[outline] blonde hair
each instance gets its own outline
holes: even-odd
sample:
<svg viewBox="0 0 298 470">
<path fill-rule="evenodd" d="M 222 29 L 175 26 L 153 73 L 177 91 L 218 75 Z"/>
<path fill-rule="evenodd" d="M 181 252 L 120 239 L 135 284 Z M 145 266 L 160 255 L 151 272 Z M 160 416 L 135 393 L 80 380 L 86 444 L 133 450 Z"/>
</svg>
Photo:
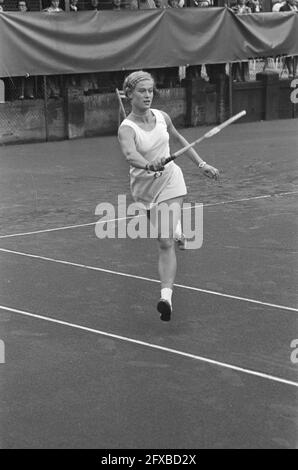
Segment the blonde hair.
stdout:
<svg viewBox="0 0 298 470">
<path fill-rule="evenodd" d="M 134 90 L 134 89 L 139 82 L 145 80 L 152 80 L 154 84 L 154 79 L 150 73 L 140 70 L 141 71 L 137 71 L 133 72 L 125 78 L 123 85 L 123 91 L 126 96 L 128 96 L 128 92 Z"/>
</svg>

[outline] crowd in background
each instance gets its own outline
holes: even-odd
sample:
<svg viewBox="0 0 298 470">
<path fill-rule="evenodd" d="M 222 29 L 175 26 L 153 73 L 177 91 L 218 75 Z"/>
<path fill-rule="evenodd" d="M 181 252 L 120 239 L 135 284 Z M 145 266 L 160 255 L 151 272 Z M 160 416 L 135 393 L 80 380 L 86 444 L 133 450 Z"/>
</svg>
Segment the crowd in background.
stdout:
<svg viewBox="0 0 298 470">
<path fill-rule="evenodd" d="M 126 9 L 130 10 L 141 9 L 170 8 L 197 7 L 205 7 L 214 6 L 217 4 L 217 0 L 69 0 L 69 12 L 75 12 L 87 10 L 121 10 Z M 20 9 L 19 3 L 12 0 L 0 0 L 0 11 L 34 11 L 41 10 L 47 12 L 61 12 L 65 10 L 65 4 L 64 0 L 21 0 L 21 3 L 26 5 Z"/>
<path fill-rule="evenodd" d="M 69 0 L 69 12 L 77 12 L 87 10 L 120 10 L 127 9 L 131 10 L 138 9 L 175 8 L 195 7 L 202 8 L 225 5 L 233 10 L 237 14 L 244 14 L 261 12 L 263 10 L 262 5 L 262 0 L 168 0 Z M 61 12 L 65 10 L 65 0 L 20 0 L 17 2 L 14 0 L 0 0 L 0 11 L 19 11 L 23 12 L 30 11 Z M 298 0 L 271 0 L 271 5 L 272 11 L 298 11 Z"/>
<path fill-rule="evenodd" d="M 87 10 L 121 10 L 126 9 L 133 10 L 137 9 L 176 8 L 194 7 L 203 8 L 224 5 L 230 7 L 237 13 L 242 12 L 237 5 L 237 0 L 148 0 L 69 0 L 69 12 L 77 12 Z M 65 10 L 65 0 L 21 0 L 17 2 L 14 0 L 0 0 L 0 11 L 22 11 L 20 12 L 30 11 L 61 12 Z M 262 0 L 244 0 L 249 9 L 248 13 L 262 11 Z"/>
<path fill-rule="evenodd" d="M 180 8 L 191 7 L 206 8 L 217 6 L 219 0 L 69 0 L 69 13 L 74 13 L 85 10 L 124 10 L 167 8 Z M 202 70 L 204 70 L 205 78 L 211 83 L 215 83 L 217 74 L 225 74 L 225 64 L 211 64 L 204 66 L 200 65 L 190 66 L 181 72 L 181 67 L 162 68 L 151 70 L 155 77 L 158 87 L 175 87 L 182 83 L 180 78 L 197 79 L 202 77 Z M 66 80 L 68 86 L 81 86 L 86 94 L 91 93 L 111 87 L 120 87 L 124 76 L 123 72 L 106 72 L 89 74 L 68 76 Z M 0 12 L 11 11 L 18 11 L 22 13 L 41 10 L 47 13 L 56 13 L 63 12 L 65 8 L 64 0 L 18 0 L 16 4 L 14 0 L 0 0 Z M 16 77 L 6 80 L 8 99 L 33 99 L 43 94 L 39 91 L 41 87 L 39 78 L 29 76 L 23 77 Z M 226 0 L 226 6 L 238 15 L 262 12 L 262 0 Z M 49 76 L 47 80 L 46 92 L 48 98 L 59 98 L 61 94 L 63 76 Z M 245 62 L 233 63 L 231 72 L 233 81 L 240 82 L 249 81 L 249 63 Z M 298 11 L 298 0 L 272 0 L 272 11 Z M 287 57 L 283 63 L 287 69 L 289 77 L 298 76 L 298 62 L 297 57 Z"/>
<path fill-rule="evenodd" d="M 261 12 L 263 10 L 262 5 L 262 0 L 169 0 L 69 0 L 69 12 L 77 12 L 85 10 L 121 10 L 126 9 L 133 10 L 137 9 L 178 8 L 195 7 L 202 8 L 226 5 L 233 10 L 235 14 L 245 14 Z M 30 11 L 61 12 L 65 10 L 65 0 L 20 0 L 16 2 L 15 0 L 0 0 L 0 11 L 18 11 L 23 12 Z M 298 11 L 298 0 L 271 0 L 272 11 Z"/>
</svg>

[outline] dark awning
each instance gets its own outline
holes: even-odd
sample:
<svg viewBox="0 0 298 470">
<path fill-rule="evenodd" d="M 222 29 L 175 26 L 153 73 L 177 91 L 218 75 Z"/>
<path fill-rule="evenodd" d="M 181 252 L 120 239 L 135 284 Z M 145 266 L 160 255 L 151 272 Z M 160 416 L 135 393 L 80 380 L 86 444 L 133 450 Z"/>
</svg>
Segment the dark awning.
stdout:
<svg viewBox="0 0 298 470">
<path fill-rule="evenodd" d="M 112 11 L 68 13 L 24 13 L 10 12 L 0 13 L 0 76 L 58 74 L 78 73 L 173 66 L 203 63 L 219 63 L 237 61 L 255 57 L 298 54 L 298 15 L 294 12 L 261 13 L 236 16 L 226 8 L 186 8 L 182 9 L 147 10 L 137 11 Z"/>
</svg>

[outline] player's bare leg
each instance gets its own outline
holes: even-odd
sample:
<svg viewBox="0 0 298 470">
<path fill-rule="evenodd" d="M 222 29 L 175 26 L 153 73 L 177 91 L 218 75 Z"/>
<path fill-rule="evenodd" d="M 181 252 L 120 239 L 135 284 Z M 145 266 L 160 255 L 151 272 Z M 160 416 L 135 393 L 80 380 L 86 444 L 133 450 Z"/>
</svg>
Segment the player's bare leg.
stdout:
<svg viewBox="0 0 298 470">
<path fill-rule="evenodd" d="M 172 310 L 172 298 L 173 286 L 175 279 L 177 268 L 177 263 L 175 249 L 175 237 L 180 236 L 181 238 L 181 209 L 183 198 L 181 197 L 166 201 L 162 203 L 170 209 L 167 217 L 163 216 L 159 222 L 160 223 L 158 240 L 159 244 L 159 253 L 158 268 L 161 284 L 161 297 L 158 303 L 157 308 L 161 315 L 161 320 L 166 321 L 170 321 Z M 155 219 L 153 223 L 158 223 L 158 209 L 154 214 Z M 180 232 L 177 236 L 177 225 L 180 227 Z M 163 236 L 166 232 L 169 236 L 167 237 Z"/>
</svg>

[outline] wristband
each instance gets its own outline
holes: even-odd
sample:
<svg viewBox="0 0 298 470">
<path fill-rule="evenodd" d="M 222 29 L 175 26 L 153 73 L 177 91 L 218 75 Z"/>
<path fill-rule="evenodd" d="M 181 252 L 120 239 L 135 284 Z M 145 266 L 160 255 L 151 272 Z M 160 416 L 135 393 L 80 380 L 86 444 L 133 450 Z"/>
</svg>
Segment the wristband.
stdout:
<svg viewBox="0 0 298 470">
<path fill-rule="evenodd" d="M 201 161 L 203 162 L 200 162 L 198 166 L 199 168 L 203 168 L 207 163 L 205 161 Z"/>
</svg>

